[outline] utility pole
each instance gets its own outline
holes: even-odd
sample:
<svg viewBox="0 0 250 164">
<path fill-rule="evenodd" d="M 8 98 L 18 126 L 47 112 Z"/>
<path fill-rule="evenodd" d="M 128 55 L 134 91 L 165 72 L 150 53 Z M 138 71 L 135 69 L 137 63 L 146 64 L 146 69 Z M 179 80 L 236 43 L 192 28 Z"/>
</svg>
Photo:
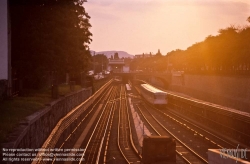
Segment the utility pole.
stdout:
<svg viewBox="0 0 250 164">
<path fill-rule="evenodd" d="M 169 56 L 167 54 L 167 72 L 168 74 L 169 64 Z"/>
<path fill-rule="evenodd" d="M 94 66 L 94 76 L 95 74 L 95 50 L 94 53 L 94 58 L 93 56 L 94 60 L 93 62 Z"/>
</svg>

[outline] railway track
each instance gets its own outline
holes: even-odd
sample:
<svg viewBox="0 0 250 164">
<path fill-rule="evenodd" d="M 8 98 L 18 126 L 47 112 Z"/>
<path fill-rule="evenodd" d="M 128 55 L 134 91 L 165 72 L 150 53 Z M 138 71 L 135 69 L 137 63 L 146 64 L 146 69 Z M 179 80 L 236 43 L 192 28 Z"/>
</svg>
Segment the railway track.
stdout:
<svg viewBox="0 0 250 164">
<path fill-rule="evenodd" d="M 81 120 L 73 129 L 69 135 L 65 137 L 66 139 L 62 141 L 63 142 L 58 145 L 58 143 L 56 147 L 58 147 L 60 149 L 65 148 L 65 145 L 67 148 L 68 144 L 69 146 L 71 141 L 75 139 L 76 134 L 75 134 L 76 132 L 81 130 L 82 129 L 84 124 L 87 120 L 90 116 L 91 117 L 96 110 L 95 110 L 98 105 L 99 105 L 102 100 L 103 102 L 103 99 L 107 99 L 108 98 L 107 95 L 109 95 L 112 89 L 112 87 L 110 90 L 106 90 L 102 96 L 98 100 L 87 112 Z M 55 156 L 54 160 L 56 158 Z"/>
<path fill-rule="evenodd" d="M 102 112 L 87 143 L 86 146 L 84 144 L 83 147 L 85 147 L 85 150 L 83 153 L 83 154 L 79 163 L 85 163 L 89 164 L 94 163 L 103 163 L 103 152 L 105 140 L 107 136 L 110 124 L 112 120 L 114 112 L 113 111 L 115 106 L 116 100 L 118 93 L 118 88 L 116 87 L 114 87 L 107 101 L 102 109 Z"/>
<path fill-rule="evenodd" d="M 111 121 L 108 129 L 107 137 L 104 151 L 103 164 L 109 163 L 107 161 L 108 153 L 108 149 L 111 138 L 111 133 L 114 120 L 115 111 L 118 107 L 119 104 L 117 103 L 114 104 L 114 109 L 112 115 Z"/>
<path fill-rule="evenodd" d="M 156 108 L 153 109 L 157 110 L 160 113 L 166 117 L 171 119 L 179 124 L 183 125 L 184 126 L 188 129 L 192 131 L 197 133 L 198 136 L 205 137 L 203 138 L 212 144 L 216 146 L 216 148 L 234 148 L 238 146 L 216 135 L 209 131 L 204 129 L 197 125 L 185 119 L 174 113 L 170 111 L 164 111 L 164 112 Z"/>
<path fill-rule="evenodd" d="M 164 119 L 168 119 L 178 124 L 185 129 L 189 130 L 190 131 L 195 134 L 195 136 L 202 139 L 211 146 L 210 148 L 220 149 L 227 148 L 239 148 L 244 149 L 247 147 L 242 146 L 239 144 L 236 145 L 235 143 L 228 141 L 228 139 L 223 138 L 220 136 L 216 135 L 216 133 L 210 131 L 182 117 L 168 109 L 162 110 L 151 106 L 152 109 L 151 112 L 158 113 L 163 116 Z"/>
<path fill-rule="evenodd" d="M 72 145 L 79 135 L 78 133 L 83 130 L 88 123 L 89 119 L 96 113 L 98 119 L 96 119 L 91 128 L 92 133 L 87 134 L 85 140 L 81 140 L 82 145 L 77 148 L 84 148 L 84 151 L 79 162 L 68 162 L 71 163 L 107 163 L 108 149 L 111 138 L 110 136 L 113 125 L 113 121 L 114 115 L 119 116 L 118 123 L 114 122 L 117 126 L 117 137 L 114 138 L 117 140 L 117 150 L 120 151 L 120 156 L 128 163 L 140 163 L 142 158 L 139 152 L 134 145 L 129 114 L 126 90 L 124 85 L 116 85 L 106 90 L 97 101 L 94 101 L 94 104 L 80 116 L 76 118 L 77 121 L 73 122 L 68 129 L 72 131 L 69 135 L 61 138 L 66 139 L 55 146 L 60 149 L 71 148 L 76 148 L 76 147 Z M 147 123 L 153 129 L 153 133 L 162 136 L 172 136 L 177 142 L 176 151 L 177 155 L 187 163 L 208 163 L 207 158 L 207 148 L 232 148 L 234 145 L 205 130 L 173 113 L 166 110 L 160 110 L 156 108 L 150 108 L 143 103 L 140 103 L 135 106 L 143 116 Z M 56 155 L 51 163 L 56 163 Z M 139 97 L 132 97 L 137 99 Z"/>
<path fill-rule="evenodd" d="M 125 88 L 123 85 L 121 87 L 115 86 L 110 95 L 105 105 L 102 109 L 102 112 L 93 130 L 93 132 L 90 136 L 88 141 L 85 145 L 85 150 L 81 159 L 79 163 L 108 163 L 107 158 L 109 143 L 111 139 L 110 137 L 111 131 L 113 124 L 113 118 L 115 113 L 115 109 L 119 109 L 119 114 L 117 140 L 117 144 L 120 152 L 126 163 L 140 163 L 141 157 L 138 152 L 138 151 L 135 147 L 133 142 L 130 122 L 128 112 L 127 102 L 127 98 Z"/>
<path fill-rule="evenodd" d="M 107 95 L 109 95 L 112 89 L 109 89 L 105 90 L 103 95 L 94 103 L 90 109 L 86 110 L 86 112 L 85 112 L 77 118 L 76 118 L 75 122 L 79 122 L 76 124 L 72 124 L 71 128 L 68 129 L 72 129 L 69 135 L 62 137 L 61 141 L 58 142 L 55 147 L 62 150 L 62 149 L 75 148 L 79 148 L 81 147 L 76 147 L 72 145 L 77 138 L 78 136 L 79 138 L 79 132 L 81 132 L 84 125 L 86 125 L 86 123 L 96 110 L 96 108 L 100 103 L 102 101 L 105 99 L 109 98 L 108 97 Z M 61 157 L 53 156 L 51 163 L 57 163 L 58 161 L 56 159 Z M 48 163 L 45 161 L 41 161 L 38 163 Z M 77 119 L 82 119 L 79 121 L 77 121 Z M 72 163 L 73 161 L 72 162 L 68 162 L 68 163 Z M 81 116 L 84 115 L 84 117 Z"/>
<path fill-rule="evenodd" d="M 139 164 L 141 160 L 141 156 L 139 154 L 138 150 L 135 148 L 132 137 L 131 127 L 128 110 L 127 102 L 127 98 L 125 88 L 124 86 L 121 87 L 120 98 L 119 119 L 118 124 L 118 134 L 117 141 L 119 149 L 127 163 L 137 163 Z"/>
<path fill-rule="evenodd" d="M 250 114 L 249 113 L 226 107 L 204 101 L 196 99 L 186 95 L 180 94 L 166 90 L 160 87 L 156 87 L 168 93 L 169 97 L 170 102 L 169 100 L 168 105 L 169 106 L 179 113 L 183 113 L 183 116 L 188 116 L 186 120 L 190 118 L 190 121 L 194 120 L 199 124 L 210 131 L 212 130 L 216 137 L 211 137 L 215 139 L 220 137 L 219 141 L 223 138 L 223 140 L 228 140 L 228 146 L 233 148 L 237 147 L 244 148 L 250 148 L 250 143 L 249 141 L 250 137 L 249 133 L 246 133 L 250 130 L 249 127 L 250 120 L 249 118 Z M 175 99 L 180 100 L 179 103 L 176 103 Z M 192 110 L 185 110 L 189 108 L 192 108 Z M 195 110 L 197 108 L 200 110 Z M 234 143 L 232 142 L 234 139 Z"/>
<path fill-rule="evenodd" d="M 207 150 L 212 148 L 215 149 L 234 148 L 239 148 L 243 149 L 248 148 L 243 145 L 233 143 L 229 138 L 225 138 L 219 135 L 212 130 L 205 130 L 207 129 L 203 127 L 199 127 L 201 126 L 192 122 L 194 121 L 190 121 L 180 116 L 168 109 L 169 110 L 160 110 L 154 107 L 153 106 L 154 109 L 150 111 L 152 112 L 150 113 L 156 113 L 157 110 L 162 116 L 157 116 L 158 118 L 155 117 L 154 119 L 158 119 L 159 124 L 164 124 L 164 121 L 161 120 L 170 120 L 178 127 L 172 127 L 166 126 L 167 129 L 176 129 L 174 130 L 175 132 L 178 128 L 178 133 L 182 133 L 180 134 L 176 134 L 177 136 L 179 135 L 183 135 L 183 131 L 189 131 L 192 135 L 193 139 L 189 139 L 194 143 L 189 146 L 193 147 L 191 146 L 196 145 L 198 146 L 194 147 L 194 152 L 199 152 L 201 155 L 205 161 L 203 162 L 207 163 Z M 152 119 L 148 118 L 147 122 L 151 122 L 152 125 Z M 180 140 L 185 140 L 186 135 L 185 137 L 180 137 Z M 196 139 L 197 140 L 201 141 L 199 143 L 195 143 Z M 200 152 L 202 152 L 201 149 L 204 149 L 202 154 Z M 153 114 L 151 114 L 155 116 L 157 115 Z M 155 125 L 159 126 L 160 125 L 154 124 Z"/>
<path fill-rule="evenodd" d="M 172 137 L 177 141 L 176 144 L 176 151 L 177 155 L 181 158 L 187 163 L 194 163 L 198 164 L 203 163 L 208 163 L 208 162 L 204 157 L 200 155 L 186 144 L 182 141 L 175 135 L 171 132 L 156 118 L 145 108 L 143 109 L 138 105 L 136 106 L 144 118 L 153 130 L 160 136 L 167 136 Z"/>
<path fill-rule="evenodd" d="M 84 149 L 79 161 L 69 161 L 65 163 L 89 163 L 87 164 L 96 163 L 108 163 L 107 158 L 109 143 L 112 138 L 110 138 L 111 131 L 113 124 L 113 120 L 116 108 L 118 110 L 119 118 L 117 138 L 117 144 L 119 148 L 120 153 L 122 157 L 126 163 L 140 163 L 141 157 L 138 151 L 135 147 L 133 142 L 130 122 L 128 112 L 126 91 L 124 86 L 120 86 L 116 85 L 105 91 L 105 93 L 93 104 L 91 109 L 88 109 L 82 118 L 82 120 L 77 124 L 72 124 L 72 128 L 69 128 L 73 131 L 67 136 L 62 138 L 67 138 L 55 146 L 60 149 L 80 148 Z M 89 132 L 93 132 L 85 134 L 83 138 L 81 133 L 80 138 L 78 133 L 85 129 L 91 119 L 95 120 L 90 127 Z M 52 163 L 56 163 L 58 157 L 54 156 Z M 97 119 L 91 118 L 95 115 Z"/>
<path fill-rule="evenodd" d="M 190 121 L 194 120 L 202 126 L 208 129 L 213 129 L 214 133 L 217 133 L 217 137 L 220 136 L 220 138 L 229 138 L 231 139 L 227 139 L 229 144 L 227 145 L 233 145 L 234 149 L 240 142 L 241 148 L 247 147 L 248 149 L 250 145 L 250 143 L 248 140 L 250 136 L 246 131 L 250 128 L 239 131 L 239 127 L 244 126 L 246 126 L 249 121 L 249 118 L 248 120 L 244 117 L 240 118 L 240 116 L 234 115 L 236 116 L 231 116 L 230 110 L 228 111 L 224 110 L 225 117 L 227 115 L 229 115 L 232 119 L 227 121 L 229 122 L 221 122 L 220 120 L 220 116 L 217 116 L 215 112 L 213 117 L 217 117 L 217 121 L 216 119 L 207 118 L 200 114 L 198 114 L 194 112 L 187 113 L 188 118 L 186 118 L 186 122 L 187 121 L 189 117 Z M 169 103 L 169 105 L 168 105 L 170 109 L 168 113 L 172 112 L 170 115 L 174 115 L 174 117 L 178 117 L 179 114 L 176 113 L 178 110 L 187 108 L 179 104 L 173 103 Z M 241 120 L 246 122 L 246 125 L 241 124 L 237 125 L 237 129 L 234 124 L 232 124 L 232 120 L 235 121 L 235 119 Z M 232 144 L 232 140 L 234 140 L 234 144 Z M 210 112 L 214 112 L 217 110 L 214 110 Z M 227 125 L 227 124 L 231 124 L 232 125 Z M 225 137 L 225 136 L 229 136 L 230 137 Z M 222 109 L 218 109 L 218 111 L 220 110 Z M 198 101 L 193 101 L 196 102 Z M 204 105 L 206 104 L 205 102 Z"/>
</svg>

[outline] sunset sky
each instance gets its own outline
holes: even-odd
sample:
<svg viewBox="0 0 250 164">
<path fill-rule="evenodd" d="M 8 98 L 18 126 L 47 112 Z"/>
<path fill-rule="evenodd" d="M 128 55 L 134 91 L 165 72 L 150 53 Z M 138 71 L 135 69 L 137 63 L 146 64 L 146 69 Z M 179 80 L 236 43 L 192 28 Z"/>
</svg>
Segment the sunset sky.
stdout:
<svg viewBox="0 0 250 164">
<path fill-rule="evenodd" d="M 250 15 L 250 0 L 89 0 L 85 5 L 86 10 L 91 17 L 90 21 L 93 27 L 89 30 L 93 33 L 93 41 L 90 46 L 90 50 L 99 51 L 116 50 L 125 51 L 133 55 L 138 54 L 151 52 L 156 53 L 159 48 L 163 55 L 175 49 L 185 49 L 193 44 L 204 40 L 209 35 L 217 35 L 219 29 L 225 28 L 231 25 L 239 26 L 250 25 L 246 20 Z"/>
</svg>

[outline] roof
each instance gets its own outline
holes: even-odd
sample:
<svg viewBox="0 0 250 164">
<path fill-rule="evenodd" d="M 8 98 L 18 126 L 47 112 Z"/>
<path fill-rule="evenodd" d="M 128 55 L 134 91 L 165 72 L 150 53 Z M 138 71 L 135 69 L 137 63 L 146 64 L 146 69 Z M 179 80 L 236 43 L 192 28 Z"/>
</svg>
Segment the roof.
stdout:
<svg viewBox="0 0 250 164">
<path fill-rule="evenodd" d="M 166 94 L 167 93 L 163 91 L 152 86 L 148 84 L 141 84 L 142 87 L 149 91 L 153 93 L 162 93 Z"/>
<path fill-rule="evenodd" d="M 109 59 L 109 63 L 107 64 L 112 65 L 125 65 L 125 63 L 124 59 Z"/>
</svg>

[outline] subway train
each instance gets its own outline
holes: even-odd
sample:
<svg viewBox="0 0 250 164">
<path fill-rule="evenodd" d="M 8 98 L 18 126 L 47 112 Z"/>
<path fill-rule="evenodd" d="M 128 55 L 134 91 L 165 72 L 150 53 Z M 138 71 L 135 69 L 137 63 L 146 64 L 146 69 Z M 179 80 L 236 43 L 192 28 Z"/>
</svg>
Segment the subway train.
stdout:
<svg viewBox="0 0 250 164">
<path fill-rule="evenodd" d="M 165 107 L 167 103 L 167 93 L 148 84 L 141 84 L 139 90 L 140 93 L 143 98 L 148 102 L 153 105 L 157 107 Z"/>
</svg>

